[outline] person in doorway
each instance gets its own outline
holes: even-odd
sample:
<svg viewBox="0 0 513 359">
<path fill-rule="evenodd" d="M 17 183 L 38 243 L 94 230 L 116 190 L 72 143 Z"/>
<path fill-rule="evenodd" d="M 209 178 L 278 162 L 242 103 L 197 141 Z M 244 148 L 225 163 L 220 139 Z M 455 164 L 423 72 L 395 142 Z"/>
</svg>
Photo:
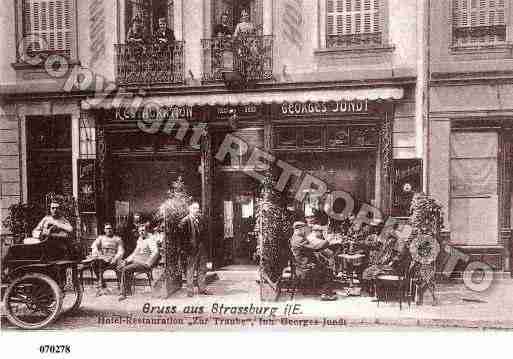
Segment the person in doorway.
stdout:
<svg viewBox="0 0 513 359">
<path fill-rule="evenodd" d="M 141 271 L 145 271 L 152 268 L 156 263 L 159 257 L 159 251 L 157 245 L 147 233 L 145 224 L 138 227 L 139 236 L 135 250 L 124 260 L 122 261 L 120 266 L 121 278 L 121 293 L 119 299 L 121 301 L 126 299 L 131 287 L 133 279 L 133 274 Z"/>
<path fill-rule="evenodd" d="M 215 25 L 214 30 L 213 32 L 215 37 L 231 37 L 232 31 L 231 27 L 229 25 L 229 18 L 227 13 L 223 13 L 221 16 L 221 21 L 220 23 Z"/>
<path fill-rule="evenodd" d="M 254 35 L 255 33 L 255 28 L 254 24 L 250 22 L 250 18 L 248 10 L 245 9 L 241 11 L 241 18 L 235 29 L 233 36 L 236 38 L 242 35 Z"/>
<path fill-rule="evenodd" d="M 293 257 L 296 264 L 296 272 L 299 278 L 310 282 L 314 284 L 315 289 L 320 289 L 321 294 L 320 299 L 324 301 L 330 301 L 338 299 L 331 288 L 331 279 L 332 275 L 330 269 L 317 258 L 316 254 L 328 248 L 329 242 L 323 239 L 317 239 L 315 244 L 308 241 L 305 234 L 306 224 L 298 221 L 293 224 L 294 232 L 290 240 L 290 244 Z"/>
<path fill-rule="evenodd" d="M 154 40 L 156 44 L 163 46 L 172 46 L 175 41 L 175 37 L 173 32 L 172 30 L 168 28 L 168 26 L 166 18 L 159 18 L 158 23 L 158 27 L 155 32 L 154 36 Z"/>
<path fill-rule="evenodd" d="M 126 38 L 127 43 L 133 45 L 141 45 L 145 43 L 144 30 L 142 21 L 139 16 L 136 16 L 132 21 L 131 25 L 127 34 Z"/>
<path fill-rule="evenodd" d="M 187 292 L 188 297 L 194 297 L 194 277 L 197 272 L 197 285 L 199 294 L 208 295 L 213 294 L 206 289 L 206 283 L 205 283 L 207 268 L 207 238 L 206 227 L 203 222 L 201 216 L 199 203 L 195 202 L 189 206 L 189 214 L 180 221 L 179 228 L 182 238 L 182 250 L 186 260 L 186 270 Z"/>
</svg>

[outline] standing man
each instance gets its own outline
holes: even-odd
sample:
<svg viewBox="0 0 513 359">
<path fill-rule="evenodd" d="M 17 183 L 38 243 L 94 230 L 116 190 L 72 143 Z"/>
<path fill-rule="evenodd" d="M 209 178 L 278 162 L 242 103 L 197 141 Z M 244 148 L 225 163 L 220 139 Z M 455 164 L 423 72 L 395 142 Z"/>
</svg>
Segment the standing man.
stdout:
<svg viewBox="0 0 513 359">
<path fill-rule="evenodd" d="M 121 262 L 121 293 L 119 299 L 119 301 L 126 299 L 131 287 L 134 272 L 145 271 L 152 268 L 159 258 L 159 251 L 157 245 L 147 233 L 145 224 L 138 227 L 139 235 L 135 249 L 125 260 Z"/>
<path fill-rule="evenodd" d="M 197 278 L 198 294 L 211 295 L 212 293 L 206 289 L 205 279 L 207 270 L 206 266 L 207 258 L 207 237 L 206 228 L 200 216 L 200 206 L 198 202 L 194 202 L 189 207 L 189 214 L 180 221 L 179 228 L 182 238 L 182 249 L 186 259 L 187 297 L 194 297 L 194 276 L 197 271 Z"/>
<path fill-rule="evenodd" d="M 120 237 L 114 235 L 113 227 L 111 223 L 106 223 L 104 226 L 104 235 L 98 236 L 91 246 L 92 250 L 92 266 L 97 278 L 99 278 L 99 289 L 106 287 L 103 276 L 103 273 L 107 268 L 114 269 L 118 267 L 124 254 L 124 248 L 123 243 Z"/>
<path fill-rule="evenodd" d="M 158 27 L 154 35 L 155 42 L 160 45 L 167 46 L 172 46 L 175 41 L 174 32 L 170 28 L 169 30 L 167 23 L 166 18 L 159 18 L 158 21 Z"/>
</svg>

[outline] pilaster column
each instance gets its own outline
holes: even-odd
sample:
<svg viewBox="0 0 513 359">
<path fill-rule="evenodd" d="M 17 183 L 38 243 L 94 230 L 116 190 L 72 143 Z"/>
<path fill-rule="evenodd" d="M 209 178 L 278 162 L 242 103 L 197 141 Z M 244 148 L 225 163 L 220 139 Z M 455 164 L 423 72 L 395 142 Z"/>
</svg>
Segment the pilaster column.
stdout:
<svg viewBox="0 0 513 359">
<path fill-rule="evenodd" d="M 391 213 L 392 193 L 392 187 L 391 183 L 392 179 L 393 153 L 392 137 L 393 131 L 393 127 L 392 120 L 386 112 L 380 131 L 380 136 L 379 151 L 381 167 L 380 173 L 381 183 L 381 210 L 386 218 Z"/>
<path fill-rule="evenodd" d="M 212 151 L 212 140 L 211 135 L 207 129 L 206 129 L 201 141 L 201 168 L 202 190 L 202 211 L 207 221 L 209 244 L 209 256 L 210 260 L 214 261 L 216 244 L 214 242 L 212 214 L 213 216 L 212 205 L 213 207 L 212 198 L 212 193 L 213 173 L 214 167 Z"/>
</svg>

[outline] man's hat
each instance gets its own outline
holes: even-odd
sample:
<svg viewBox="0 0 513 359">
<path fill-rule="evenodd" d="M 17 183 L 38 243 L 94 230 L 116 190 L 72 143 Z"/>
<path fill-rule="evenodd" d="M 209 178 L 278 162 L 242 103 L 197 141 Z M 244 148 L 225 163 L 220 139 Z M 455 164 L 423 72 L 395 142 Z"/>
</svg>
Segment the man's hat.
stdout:
<svg viewBox="0 0 513 359">
<path fill-rule="evenodd" d="M 296 229 L 302 228 L 306 226 L 306 223 L 299 221 L 297 221 L 293 223 L 293 227 L 294 231 Z"/>
</svg>

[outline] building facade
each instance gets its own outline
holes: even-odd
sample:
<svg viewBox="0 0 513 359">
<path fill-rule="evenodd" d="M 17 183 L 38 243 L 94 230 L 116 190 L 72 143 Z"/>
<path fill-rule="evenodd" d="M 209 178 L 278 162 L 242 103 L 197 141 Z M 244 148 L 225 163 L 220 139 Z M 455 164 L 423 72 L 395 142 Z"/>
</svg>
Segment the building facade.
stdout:
<svg viewBox="0 0 513 359">
<path fill-rule="evenodd" d="M 511 125 L 513 84 L 512 79 L 513 70 L 511 54 L 513 35 L 511 1 L 450 1 L 432 0 L 430 16 L 430 53 L 429 139 L 429 187 L 431 194 L 441 202 L 445 209 L 446 237 L 451 243 L 476 259 L 486 262 L 498 270 L 511 270 L 511 235 L 512 197 L 511 184 L 512 172 Z"/>
<path fill-rule="evenodd" d="M 181 175 L 194 198 L 200 201 L 210 224 L 210 256 L 216 264 L 249 262 L 259 175 L 263 172 L 253 156 L 257 148 L 277 171 L 294 168 L 283 190 L 290 191 L 291 205 L 308 212 L 309 188 L 301 187 L 306 176 L 326 184 L 328 190 L 349 192 L 359 203 L 368 203 L 381 209 L 385 215 L 406 216 L 403 188 L 408 182 L 414 191 L 429 190 L 448 205 L 449 198 L 436 181 L 442 147 L 432 141 L 443 141 L 437 131 L 446 131 L 447 122 L 427 120 L 427 113 L 440 117 L 445 109 L 432 100 L 427 111 L 428 96 L 436 96 L 433 79 L 428 82 L 427 39 L 437 37 L 425 30 L 429 12 L 427 0 L 91 0 L 12 0 L 9 10 L 0 14 L 7 29 L 1 35 L 0 77 L 2 85 L 0 129 L 2 216 L 11 204 L 21 202 L 41 202 L 48 191 L 78 197 L 84 237 L 94 237 L 104 221 L 122 221 L 135 212 L 150 215 L 163 202 L 172 183 Z M 159 42 L 155 34 L 162 18 L 174 32 L 172 44 Z M 224 21 L 230 37 L 219 36 L 216 29 Z M 429 153 L 430 167 L 425 167 L 426 149 L 440 146 Z M 248 11 L 250 25 L 240 19 L 243 9 Z M 249 29 L 242 37 L 232 33 L 237 29 Z M 425 130 L 430 128 L 433 139 L 428 144 Z M 231 144 L 230 151 L 222 152 L 227 141 Z"/>
</svg>

